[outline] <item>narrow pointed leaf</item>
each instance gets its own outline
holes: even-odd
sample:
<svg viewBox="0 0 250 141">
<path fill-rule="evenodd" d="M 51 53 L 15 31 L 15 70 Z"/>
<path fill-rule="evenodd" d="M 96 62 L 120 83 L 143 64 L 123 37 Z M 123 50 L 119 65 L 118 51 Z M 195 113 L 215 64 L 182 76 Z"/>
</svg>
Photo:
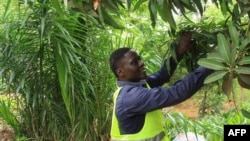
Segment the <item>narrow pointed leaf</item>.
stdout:
<svg viewBox="0 0 250 141">
<path fill-rule="evenodd" d="M 250 118 L 250 112 L 244 109 L 241 109 L 241 111 L 244 117 L 248 118 L 249 120 Z"/>
<path fill-rule="evenodd" d="M 151 22 L 152 27 L 155 27 L 156 24 L 157 14 L 156 0 L 150 0 L 149 3 L 148 7 L 149 9 L 151 21 L 152 23 Z"/>
<path fill-rule="evenodd" d="M 239 67 L 234 69 L 237 73 L 242 74 L 250 74 L 250 67 L 245 67 L 241 66 Z"/>
<path fill-rule="evenodd" d="M 174 29 L 176 28 L 176 24 L 171 10 L 173 9 L 172 2 L 170 2 L 167 0 L 157 0 L 157 6 L 160 17 L 161 15 L 162 20 L 168 23 L 169 23 L 170 26 Z"/>
<path fill-rule="evenodd" d="M 102 14 L 104 22 L 104 23 L 109 25 L 115 28 L 120 29 L 124 29 L 124 27 L 117 22 L 107 11 L 104 7 L 101 7 Z"/>
<path fill-rule="evenodd" d="M 200 0 L 193 0 L 193 1 L 196 5 L 196 6 L 198 9 L 201 15 L 203 15 L 203 10 L 204 12 L 202 4 Z"/>
<path fill-rule="evenodd" d="M 179 9 L 181 13 L 184 13 L 185 9 L 184 10 L 184 5 L 180 2 L 182 1 L 175 0 L 174 2 L 173 0 L 173 5 L 178 9 Z"/>
<path fill-rule="evenodd" d="M 138 0 L 135 5 L 133 10 L 136 11 L 139 7 L 140 5 L 149 0 Z"/>
<path fill-rule="evenodd" d="M 226 70 L 227 68 L 223 63 L 219 62 L 218 62 L 215 60 L 208 59 L 204 58 L 200 58 L 202 59 L 199 59 L 198 64 L 201 66 L 214 70 Z"/>
<path fill-rule="evenodd" d="M 242 58 L 238 63 L 240 65 L 245 65 L 250 64 L 250 56 L 246 56 Z"/>
<path fill-rule="evenodd" d="M 70 118 L 71 120 L 72 116 L 72 113 L 70 109 L 70 103 L 69 96 L 67 92 L 67 70 L 65 66 L 66 66 L 59 51 L 57 52 L 56 53 L 56 65 L 58 76 L 59 83 L 61 90 L 60 88 L 62 95 L 63 99 L 68 113 L 68 115 Z"/>
<path fill-rule="evenodd" d="M 217 71 L 213 73 L 208 76 L 207 77 L 204 82 L 204 84 L 207 84 L 218 80 L 223 78 L 228 72 L 229 71 Z"/>
<path fill-rule="evenodd" d="M 119 9 L 116 3 L 111 0 L 103 0 L 105 1 L 101 1 L 103 5 L 104 3 L 105 7 L 106 8 L 107 8 L 115 12 L 119 13 Z M 128 0 L 128 4 L 127 2 L 128 7 L 129 9 L 131 4 L 130 1 L 129 0 Z M 100 2 L 99 0 L 98 0 L 99 4 Z"/>
<path fill-rule="evenodd" d="M 190 1 L 191 0 L 181 0 L 181 4 L 187 9 L 193 12 L 197 12 L 197 10 L 196 9 Z M 182 11 L 183 13 L 185 12 L 183 11 Z"/>
<path fill-rule="evenodd" d="M 129 10 L 131 8 L 132 0 L 127 0 L 127 6 Z M 110 1 L 112 2 L 114 0 Z"/>
<path fill-rule="evenodd" d="M 41 27 L 40 31 L 40 35 L 41 41 L 43 36 L 44 38 L 45 23 L 46 25 L 45 20 L 47 20 L 43 17 L 42 16 L 40 25 Z"/>
<path fill-rule="evenodd" d="M 58 13 L 61 17 L 62 16 L 64 12 L 61 6 L 60 5 L 60 1 L 51 1 L 51 2 L 53 6 L 53 8 L 55 8 L 57 12 L 57 15 Z"/>
<path fill-rule="evenodd" d="M 219 52 L 225 60 L 226 62 L 226 63 L 230 64 L 230 59 L 231 61 L 230 57 L 230 53 L 229 46 L 228 42 L 223 34 L 219 33 L 217 36 L 218 42 L 218 50 Z"/>
<path fill-rule="evenodd" d="M 227 11 L 228 8 L 225 1 L 220 1 L 220 6 L 222 14 L 225 15 L 227 14 L 228 10 Z"/>
</svg>

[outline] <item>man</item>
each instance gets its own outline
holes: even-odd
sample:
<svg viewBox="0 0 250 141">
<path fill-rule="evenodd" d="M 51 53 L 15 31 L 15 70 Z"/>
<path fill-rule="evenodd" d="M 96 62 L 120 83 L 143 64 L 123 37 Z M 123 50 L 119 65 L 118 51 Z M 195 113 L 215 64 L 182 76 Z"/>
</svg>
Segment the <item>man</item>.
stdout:
<svg viewBox="0 0 250 141">
<path fill-rule="evenodd" d="M 170 61 L 170 70 L 167 70 L 166 60 L 160 69 L 155 73 L 147 76 L 143 61 L 138 54 L 130 48 L 124 48 L 119 48 L 112 53 L 110 57 L 110 67 L 117 79 L 117 84 L 118 88 L 114 94 L 114 108 L 112 120 L 111 135 L 111 141 L 126 141 L 130 140 L 137 141 L 166 141 L 168 137 L 165 137 L 163 124 L 163 118 L 161 110 L 162 108 L 175 105 L 180 103 L 191 97 L 193 95 L 202 87 L 204 80 L 213 71 L 202 67 L 198 68 L 176 83 L 172 86 L 167 88 L 161 87 L 164 83 L 169 82 L 170 78 L 177 66 L 177 62 L 171 56 Z M 181 36 L 177 52 L 177 57 L 179 62 L 185 52 L 186 52 L 193 47 L 191 40 L 192 33 L 185 33 Z"/>
</svg>

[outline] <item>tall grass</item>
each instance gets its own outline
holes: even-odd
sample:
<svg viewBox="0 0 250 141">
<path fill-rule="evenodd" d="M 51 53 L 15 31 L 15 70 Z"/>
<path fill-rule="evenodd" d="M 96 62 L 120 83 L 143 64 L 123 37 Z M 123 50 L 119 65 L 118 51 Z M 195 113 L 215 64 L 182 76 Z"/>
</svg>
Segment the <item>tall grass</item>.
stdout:
<svg viewBox="0 0 250 141">
<path fill-rule="evenodd" d="M 103 138 L 108 138 L 106 124 L 109 124 L 109 114 L 110 106 L 106 104 L 107 102 L 106 94 L 110 91 L 105 79 L 111 79 L 100 70 L 108 66 L 99 62 L 107 58 L 101 58 L 99 54 L 95 54 L 97 49 L 91 41 L 98 38 L 93 37 L 89 37 L 92 26 L 96 27 L 93 19 L 86 14 L 75 13 L 71 13 L 56 0 L 51 1 L 29 1 L 29 3 L 20 3 L 18 10 L 12 11 L 10 7 L 6 7 L 3 17 L 3 22 L 1 25 L 1 32 L 0 36 L 1 42 L 1 59 L 0 74 L 2 82 L 6 86 L 2 93 L 13 93 L 22 97 L 22 108 L 16 108 L 18 116 L 14 115 L 12 110 L 9 110 L 9 103 L 1 102 L 0 115 L 14 129 L 18 139 L 33 140 L 99 140 Z M 103 53 L 99 47 L 99 53 Z M 8 5 L 12 2 L 9 0 Z"/>
</svg>

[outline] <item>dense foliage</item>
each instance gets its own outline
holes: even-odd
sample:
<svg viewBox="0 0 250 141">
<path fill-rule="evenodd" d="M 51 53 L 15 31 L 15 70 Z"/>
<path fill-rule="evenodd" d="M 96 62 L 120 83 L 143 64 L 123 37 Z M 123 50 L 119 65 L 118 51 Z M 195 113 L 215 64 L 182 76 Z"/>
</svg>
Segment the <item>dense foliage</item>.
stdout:
<svg viewBox="0 0 250 141">
<path fill-rule="evenodd" d="M 109 133 L 112 108 L 112 94 L 115 89 L 115 79 L 109 68 L 108 59 L 111 51 L 122 46 L 129 46 L 139 51 L 143 57 L 146 64 L 148 73 L 153 72 L 161 65 L 162 60 L 174 54 L 175 49 L 178 44 L 178 37 L 182 31 L 192 31 L 196 48 L 184 56 L 179 68 L 170 83 L 165 86 L 170 85 L 187 73 L 196 68 L 198 64 L 218 70 L 206 80 L 210 88 L 204 88 L 199 92 L 202 93 L 201 110 L 201 120 L 193 121 L 180 114 L 166 114 L 166 126 L 173 130 L 168 131 L 170 139 L 179 132 L 192 131 L 203 134 L 212 141 L 222 140 L 222 124 L 242 124 L 250 122 L 236 110 L 221 116 L 219 105 L 225 100 L 220 100 L 222 92 L 236 95 L 241 92 L 234 90 L 232 86 L 239 87 L 233 78 L 249 83 L 249 8 L 250 2 L 244 1 L 222 0 L 203 1 L 197 0 L 177 0 L 173 1 L 165 0 L 140 0 L 136 1 L 128 0 L 124 1 L 118 0 L 78 0 L 61 2 L 57 0 L 22 0 L 18 1 L 2 0 L 0 8 L 1 23 L 0 28 L 0 59 L 1 95 L 14 95 L 14 103 L 13 98 L 1 99 L 0 104 L 0 117 L 6 121 L 14 130 L 16 140 L 87 140 L 96 141 L 109 139 Z M 248 115 L 249 105 L 239 104 L 239 108 L 243 108 L 244 115 Z M 219 54 L 207 54 L 215 46 Z M 212 109 L 215 113 L 208 112 L 212 104 L 217 106 Z M 249 88 L 248 84 L 241 87 Z M 203 119 L 208 114 L 209 118 Z M 214 57 L 217 61 L 212 61 Z"/>
</svg>

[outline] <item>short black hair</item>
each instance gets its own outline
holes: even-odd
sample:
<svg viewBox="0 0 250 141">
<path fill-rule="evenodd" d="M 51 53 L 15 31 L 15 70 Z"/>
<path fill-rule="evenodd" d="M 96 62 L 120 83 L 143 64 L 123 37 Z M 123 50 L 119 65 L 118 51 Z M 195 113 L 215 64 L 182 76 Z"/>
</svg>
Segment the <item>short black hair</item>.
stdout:
<svg viewBox="0 0 250 141">
<path fill-rule="evenodd" d="M 110 56 L 109 62 L 110 64 L 110 68 L 117 78 L 118 76 L 116 73 L 117 66 L 118 64 L 127 52 L 131 50 L 131 48 L 127 47 L 123 47 L 121 48 L 116 49 L 118 50 L 113 51 L 113 52 Z"/>
</svg>

